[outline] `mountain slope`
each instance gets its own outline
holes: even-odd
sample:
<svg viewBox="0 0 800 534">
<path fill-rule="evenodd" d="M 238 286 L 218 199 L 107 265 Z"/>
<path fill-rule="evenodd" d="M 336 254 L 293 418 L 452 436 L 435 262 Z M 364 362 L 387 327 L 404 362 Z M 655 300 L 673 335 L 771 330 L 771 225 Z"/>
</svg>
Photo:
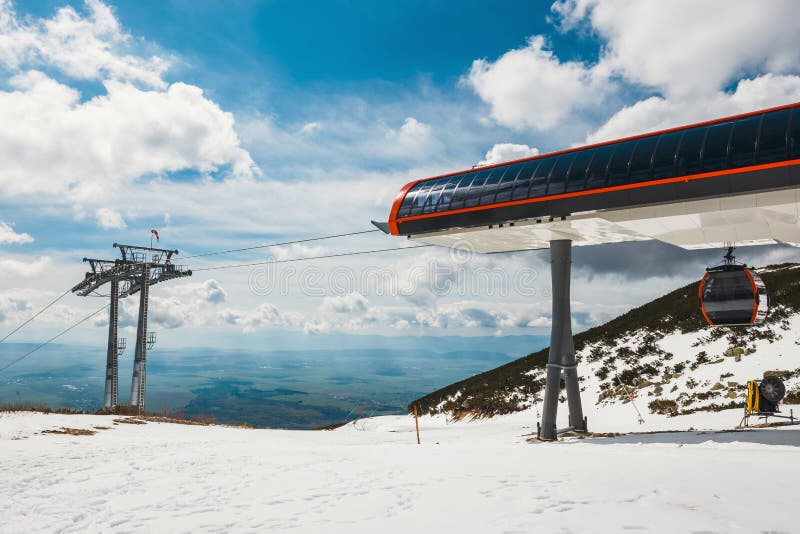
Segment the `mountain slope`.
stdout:
<svg viewBox="0 0 800 534">
<path fill-rule="evenodd" d="M 584 404 L 629 403 L 629 395 L 634 394 L 641 409 L 672 415 L 743 406 L 745 385 L 748 380 L 761 377 L 764 372 L 778 374 L 786 383 L 788 392 L 786 402 L 800 402 L 800 263 L 768 266 L 759 271 L 769 291 L 771 307 L 766 322 L 758 327 L 708 328 L 698 310 L 698 282 L 690 284 L 624 314 L 607 323 L 576 335 L 574 339 Z M 414 401 L 422 413 L 431 414 L 445 413 L 457 420 L 466 417 L 479 418 L 514 412 L 529 408 L 541 400 L 548 349 L 544 349 L 497 368 L 460 381 Z"/>
</svg>

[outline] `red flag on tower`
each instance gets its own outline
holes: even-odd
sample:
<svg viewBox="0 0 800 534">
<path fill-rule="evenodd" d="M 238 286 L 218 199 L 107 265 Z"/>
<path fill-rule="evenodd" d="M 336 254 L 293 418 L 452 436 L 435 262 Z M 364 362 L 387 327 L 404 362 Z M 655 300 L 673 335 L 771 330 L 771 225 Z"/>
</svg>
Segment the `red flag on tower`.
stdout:
<svg viewBox="0 0 800 534">
<path fill-rule="evenodd" d="M 160 241 L 159 235 L 156 229 L 151 229 L 151 234 L 153 234 L 158 242 Z"/>
</svg>

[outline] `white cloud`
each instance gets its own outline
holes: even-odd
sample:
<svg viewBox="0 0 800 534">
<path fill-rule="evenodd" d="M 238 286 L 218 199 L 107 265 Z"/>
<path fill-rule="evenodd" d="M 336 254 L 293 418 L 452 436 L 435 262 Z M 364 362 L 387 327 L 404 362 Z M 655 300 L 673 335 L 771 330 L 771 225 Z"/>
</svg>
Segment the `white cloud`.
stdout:
<svg viewBox="0 0 800 534">
<path fill-rule="evenodd" d="M 284 261 L 290 259 L 321 256 L 325 254 L 327 250 L 325 247 L 294 243 L 290 245 L 271 247 L 267 250 L 271 253 L 273 259 L 277 261 Z"/>
<path fill-rule="evenodd" d="M 320 321 L 315 321 L 306 322 L 303 326 L 303 333 L 307 335 L 311 335 L 328 333 L 332 328 L 332 326 L 328 321 Z"/>
<path fill-rule="evenodd" d="M 369 228 L 369 219 L 384 220 L 400 185 L 409 179 L 404 172 L 358 174 L 349 179 L 334 178 L 294 181 L 271 179 L 228 178 L 223 180 L 182 181 L 162 179 L 132 182 L 113 190 L 99 189 L 94 203 L 111 206 L 124 194 L 129 235 L 137 228 L 146 228 L 163 218 L 167 210 L 171 216 L 170 224 L 163 227 L 162 245 L 180 248 L 183 256 L 199 252 L 251 246 L 271 241 L 292 240 L 300 236 L 325 235 Z M 252 252 L 248 257 L 257 262 L 271 256 L 277 260 L 326 254 L 327 247 L 310 245 L 275 247 Z M 190 260 L 192 267 L 199 267 L 199 263 L 232 263 L 230 258 L 220 256 Z M 291 216 L 276 216 L 287 213 L 287 206 L 303 206 L 292 211 Z M 56 200 L 48 201 L 48 208 L 55 211 Z M 133 236 L 125 239 L 138 239 L 140 232 Z"/>
<path fill-rule="evenodd" d="M 163 287 L 163 291 L 172 296 L 178 297 L 184 302 L 196 308 L 201 308 L 207 304 L 215 305 L 226 302 L 227 297 L 227 293 L 220 282 L 215 279 L 208 279 L 202 282 L 186 282 L 175 285 Z"/>
<path fill-rule="evenodd" d="M 21 244 L 33 242 L 33 238 L 27 233 L 17 233 L 11 226 L 4 222 L 0 221 L 0 244 Z"/>
<path fill-rule="evenodd" d="M 346 295 L 330 297 L 325 297 L 321 308 L 322 310 L 337 313 L 362 313 L 367 311 L 369 307 L 369 301 L 365 296 L 358 292 L 353 292 Z"/>
<path fill-rule="evenodd" d="M 259 173 L 247 151 L 241 148 L 233 116 L 208 99 L 200 88 L 182 83 L 168 83 L 162 79 L 170 63 L 160 55 L 145 55 L 147 43 L 124 32 L 110 7 L 97 0 L 86 0 L 85 15 L 68 6 L 60 9 L 50 18 L 18 17 L 9 0 L 0 0 L 0 66 L 12 74 L 6 90 L 0 91 L 0 185 L 6 198 L 33 204 L 68 205 L 79 220 L 93 214 L 100 227 L 119 229 L 126 225 L 120 213 L 108 207 L 109 198 L 129 196 L 135 182 L 137 187 L 172 172 L 192 170 L 202 179 L 213 173 L 247 179 Z M 71 78 L 101 82 L 105 91 L 85 100 L 77 89 L 67 85 L 59 74 Z M 128 216 L 136 216 L 138 206 L 134 205 Z"/>
<path fill-rule="evenodd" d="M 407 117 L 399 129 L 389 129 L 385 135 L 385 141 L 389 145 L 383 149 L 390 152 L 423 154 L 429 152 L 432 148 L 434 144 L 431 127 L 413 117 Z"/>
<path fill-rule="evenodd" d="M 96 218 L 98 226 L 104 229 L 118 229 L 125 228 L 126 224 L 120 212 L 112 208 L 103 207 L 96 210 Z"/>
<path fill-rule="evenodd" d="M 649 130 L 797 100 L 797 74 L 800 61 L 800 18 L 791 16 L 797 5 L 790 0 L 777 0 L 757 5 L 747 1 L 713 0 L 699 4 L 691 0 L 628 2 L 624 0 L 561 0 L 552 5 L 552 9 L 562 32 L 576 31 L 595 36 L 600 43 L 598 60 L 593 63 L 563 61 L 547 47 L 544 36 L 534 34 L 525 47 L 508 51 L 495 61 L 475 60 L 465 81 L 490 107 L 491 118 L 510 128 L 557 131 L 579 127 L 594 131 L 598 118 L 609 123 L 586 137 L 590 141 Z M 628 94 L 651 93 L 619 111 L 618 104 L 629 100 Z"/>
<path fill-rule="evenodd" d="M 243 311 L 232 309 L 228 309 L 222 310 L 219 314 L 220 319 L 229 324 L 240 326 L 245 333 L 250 333 L 267 328 L 282 327 L 290 327 L 298 325 L 299 315 L 294 313 L 282 313 L 278 307 L 271 303 L 262 303 L 252 310 L 248 311 Z"/>
<path fill-rule="evenodd" d="M 185 326 L 203 326 L 214 322 L 215 315 L 214 310 L 217 305 L 224 303 L 227 297 L 227 293 L 216 279 L 209 279 L 201 283 L 182 283 L 174 285 L 157 286 L 159 294 L 151 294 L 148 312 L 148 326 L 155 329 L 173 329 Z M 121 300 L 119 319 L 120 327 L 136 327 L 138 319 L 138 308 L 139 302 L 138 293 Z M 107 317 L 98 317 L 94 323 L 99 326 L 107 324 Z M 232 322 L 227 318 L 220 314 L 225 322 Z"/>
<path fill-rule="evenodd" d="M 514 129 L 528 128 L 543 131 L 554 127 L 576 110 L 601 104 L 609 88 L 609 82 L 602 73 L 578 61 L 562 62 L 552 51 L 547 49 L 545 38 L 539 34 L 528 39 L 527 46 L 507 52 L 493 62 L 483 59 L 475 60 L 465 81 L 491 107 L 491 116 L 499 123 Z"/>
<path fill-rule="evenodd" d="M 31 71 L 11 79 L 14 92 L 0 91 L 0 185 L 6 195 L 47 195 L 51 198 L 65 197 L 79 204 L 95 202 L 105 192 L 144 176 L 188 169 L 211 173 L 226 165 L 231 166 L 234 174 L 249 176 L 253 168 L 252 159 L 239 145 L 232 116 L 204 97 L 202 89 L 181 83 L 172 84 L 166 91 L 143 91 L 127 83 L 105 82 L 107 93 L 80 103 L 78 92 L 38 72 Z"/>
<path fill-rule="evenodd" d="M 205 322 L 204 313 L 193 303 L 187 302 L 176 296 L 162 297 L 164 296 L 151 295 L 149 300 L 148 313 L 148 329 L 155 331 L 162 329 L 174 329 L 189 325 L 199 325 Z M 121 300 L 118 323 L 120 328 L 129 327 L 134 333 L 138 320 L 139 295 L 135 295 Z M 98 327 L 107 324 L 107 317 L 101 313 L 102 317 L 98 318 L 95 323 Z"/>
<path fill-rule="evenodd" d="M 225 302 L 227 298 L 227 294 L 226 292 L 218 281 L 213 279 L 210 279 L 203 282 L 198 293 L 203 300 L 213 304 L 219 304 Z"/>
<path fill-rule="evenodd" d="M 403 125 L 397 130 L 390 130 L 387 134 L 387 139 L 397 141 L 403 143 L 418 143 L 427 141 L 430 136 L 431 130 L 430 126 L 419 121 L 413 117 L 407 117 L 404 121 Z"/>
<path fill-rule="evenodd" d="M 170 65 L 167 60 L 158 56 L 143 58 L 139 54 L 129 53 L 138 43 L 133 37 L 122 30 L 111 9 L 98 0 L 85 0 L 87 16 L 83 17 L 71 6 L 61 7 L 52 18 L 19 20 L 13 8 L 11 0 L 0 0 L 0 64 L 11 69 L 18 69 L 25 65 L 42 65 L 53 66 L 68 76 L 79 79 L 98 80 L 121 80 L 141 83 L 150 87 L 163 88 L 167 86 L 161 77 Z"/>
<path fill-rule="evenodd" d="M 552 324 L 552 321 L 550 317 L 546 317 L 542 316 L 534 319 L 528 322 L 527 326 L 534 328 L 538 327 L 539 328 L 550 328 Z"/>
<path fill-rule="evenodd" d="M 46 269 L 50 267 L 52 263 L 52 259 L 47 256 L 42 256 L 34 260 L 27 260 L 5 259 L 0 260 L 0 276 L 15 276 L 29 278 L 40 275 Z"/>
<path fill-rule="evenodd" d="M 740 80 L 733 92 L 719 91 L 709 95 L 688 99 L 653 96 L 624 107 L 618 111 L 603 125 L 587 137 L 586 141 L 590 143 L 621 138 L 627 136 L 740 113 L 766 108 L 800 100 L 800 76 L 768 74 L 751 79 Z"/>
<path fill-rule="evenodd" d="M 389 324 L 391 328 L 399 330 L 408 330 L 411 326 L 411 321 L 404 319 L 399 319 Z"/>
<path fill-rule="evenodd" d="M 603 43 L 599 61 L 595 69 L 616 77 L 629 87 L 644 86 L 656 93 L 619 109 L 601 126 L 587 136 L 586 142 L 607 140 L 792 102 L 800 100 L 800 77 L 796 76 L 800 59 L 800 19 L 789 15 L 797 8 L 794 2 L 781 0 L 757 4 L 743 1 L 715 0 L 699 3 L 688 0 L 631 3 L 618 0 L 565 0 L 552 5 L 565 31 L 583 27 L 598 36 Z"/>
<path fill-rule="evenodd" d="M 796 72 L 800 56 L 800 19 L 794 15 L 798 5 L 792 0 L 774 0 L 756 3 L 746 0 L 683 0 L 630 2 L 626 0 L 564 0 L 554 4 L 553 9 L 568 29 L 585 25 L 604 42 L 598 70 L 620 75 L 631 82 L 657 88 L 670 97 L 711 94 L 743 75 L 765 72 L 778 73 Z"/>
<path fill-rule="evenodd" d="M 148 327 L 157 326 L 166 329 L 173 329 L 181 327 L 188 323 L 196 322 L 195 314 L 196 310 L 176 297 L 166 297 L 150 296 L 150 301 L 148 309 Z"/>
<path fill-rule="evenodd" d="M 477 163 L 480 165 L 487 165 L 509 161 L 535 156 L 539 154 L 538 148 L 530 147 L 525 144 L 500 143 L 494 145 L 490 150 L 486 152 L 485 159 Z"/>
<path fill-rule="evenodd" d="M 300 133 L 309 135 L 314 133 L 320 130 L 322 126 L 320 122 L 312 121 L 314 122 L 309 122 L 303 125 L 300 130 Z"/>
<path fill-rule="evenodd" d="M 434 329 L 516 329 L 537 326 L 536 321 L 542 316 L 541 305 L 525 305 L 506 303 L 474 301 L 456 301 L 444 303 L 421 310 L 416 313 L 416 322 L 423 326 Z"/>
<path fill-rule="evenodd" d="M 270 174 L 301 178 L 312 172 L 319 173 L 319 179 L 328 179 L 323 173 L 339 175 L 344 178 L 364 175 L 371 170 L 409 169 L 416 165 L 441 173 L 453 163 L 464 165 L 464 155 L 486 145 L 486 131 L 476 122 L 480 119 L 473 114 L 474 99 L 464 96 L 457 98 L 427 87 L 419 89 L 424 95 L 398 87 L 396 92 L 390 89 L 393 99 L 386 101 L 387 88 L 382 86 L 380 90 L 372 91 L 366 86 L 362 95 L 305 93 L 296 97 L 302 101 L 301 115 L 311 120 L 298 122 L 272 113 L 254 113 L 237 115 L 237 129 L 245 145 Z M 303 124 L 320 124 L 312 135 L 302 132 Z"/>
<path fill-rule="evenodd" d="M 0 322 L 4 322 L 12 320 L 16 321 L 20 317 L 30 311 L 32 307 L 28 299 L 20 295 L 14 294 L 0 294 Z"/>
</svg>

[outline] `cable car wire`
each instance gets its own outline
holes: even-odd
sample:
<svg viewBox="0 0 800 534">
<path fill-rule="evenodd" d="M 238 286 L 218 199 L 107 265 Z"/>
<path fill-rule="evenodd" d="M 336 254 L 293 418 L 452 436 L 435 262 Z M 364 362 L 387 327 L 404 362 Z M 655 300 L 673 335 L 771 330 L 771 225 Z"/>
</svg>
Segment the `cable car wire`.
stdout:
<svg viewBox="0 0 800 534">
<path fill-rule="evenodd" d="M 269 261 L 271 260 L 248 263 L 225 265 L 221 266 L 192 269 L 193 272 L 205 271 L 255 266 L 271 264 L 286 263 L 302 261 L 350 256 L 370 254 L 375 253 L 424 248 L 434 246 L 429 244 L 407 247 L 396 247 L 392 248 L 350 252 L 298 258 Z"/>
<path fill-rule="evenodd" d="M 194 258 L 226 254 L 236 252 L 240 252 L 286 245 L 304 243 L 323 240 L 359 235 L 377 232 L 381 231 L 377 229 L 367 230 L 347 233 L 296 240 L 241 248 L 217 251 L 204 253 L 181 257 L 181 260 L 185 260 Z"/>
<path fill-rule="evenodd" d="M 0 343 L 2 343 L 12 335 L 34 320 L 37 317 L 43 313 L 52 306 L 64 297 L 71 292 L 71 288 L 70 288 L 56 298 L 45 306 L 14 329 L 1 339 L 0 338 Z"/>
<path fill-rule="evenodd" d="M 80 320 L 54 336 L 21 356 L 0 368 L 1 373 L 10 367 L 21 361 L 37 351 L 88 320 L 109 307 L 107 303 L 100 308 Z"/>
</svg>

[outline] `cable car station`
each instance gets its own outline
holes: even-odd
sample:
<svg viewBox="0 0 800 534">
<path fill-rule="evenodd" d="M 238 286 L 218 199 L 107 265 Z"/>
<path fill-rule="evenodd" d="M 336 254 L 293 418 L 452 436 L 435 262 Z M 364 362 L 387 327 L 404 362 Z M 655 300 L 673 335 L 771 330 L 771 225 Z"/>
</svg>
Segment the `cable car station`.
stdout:
<svg viewBox="0 0 800 534">
<path fill-rule="evenodd" d="M 752 325 L 764 321 L 768 307 L 767 289 L 754 271 L 734 261 L 730 242 L 740 246 L 783 243 L 800 247 L 800 103 L 685 126 L 414 181 L 403 187 L 392 205 L 387 223 L 374 223 L 385 232 L 427 244 L 492 253 L 550 248 L 553 293 L 551 342 L 549 351 L 540 439 L 552 440 L 565 430 L 587 431 L 587 422 L 583 416 L 571 326 L 570 297 L 571 247 L 630 241 L 657 240 L 687 249 L 729 248 L 724 264 L 708 270 L 699 287 L 700 312 L 711 326 Z M 570 425 L 562 430 L 555 428 L 561 377 L 565 379 Z"/>
</svg>

